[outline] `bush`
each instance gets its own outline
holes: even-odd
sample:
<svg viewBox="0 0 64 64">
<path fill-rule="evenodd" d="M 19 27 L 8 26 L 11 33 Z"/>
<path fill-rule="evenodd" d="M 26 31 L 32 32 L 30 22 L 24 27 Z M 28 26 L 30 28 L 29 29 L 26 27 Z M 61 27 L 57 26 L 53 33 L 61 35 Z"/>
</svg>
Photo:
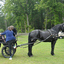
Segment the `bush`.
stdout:
<svg viewBox="0 0 64 64">
<path fill-rule="evenodd" d="M 28 34 L 28 28 L 29 26 L 29 32 L 33 31 L 34 29 L 34 27 L 32 27 L 29 25 L 28 27 L 27 25 L 27 30 L 26 31 Z"/>
<path fill-rule="evenodd" d="M 4 30 L 2 29 L 0 29 L 0 33 L 4 32 Z"/>
</svg>

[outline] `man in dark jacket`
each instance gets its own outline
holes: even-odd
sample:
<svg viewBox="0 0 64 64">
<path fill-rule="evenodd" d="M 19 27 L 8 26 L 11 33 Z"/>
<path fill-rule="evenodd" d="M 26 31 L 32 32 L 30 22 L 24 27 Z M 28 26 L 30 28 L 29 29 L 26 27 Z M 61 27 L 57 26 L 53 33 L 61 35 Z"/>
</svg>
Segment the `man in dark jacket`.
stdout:
<svg viewBox="0 0 64 64">
<path fill-rule="evenodd" d="M 14 33 L 13 35 L 16 36 L 17 35 L 17 31 L 15 27 L 11 25 L 10 27 Z"/>
</svg>

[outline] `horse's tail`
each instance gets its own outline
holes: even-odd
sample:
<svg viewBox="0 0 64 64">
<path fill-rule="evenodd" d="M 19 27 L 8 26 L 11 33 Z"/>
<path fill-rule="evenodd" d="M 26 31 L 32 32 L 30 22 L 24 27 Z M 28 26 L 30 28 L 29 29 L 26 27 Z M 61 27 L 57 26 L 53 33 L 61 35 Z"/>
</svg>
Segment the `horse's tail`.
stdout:
<svg viewBox="0 0 64 64">
<path fill-rule="evenodd" d="M 30 32 L 28 38 L 28 43 L 32 43 L 31 42 Z"/>
</svg>

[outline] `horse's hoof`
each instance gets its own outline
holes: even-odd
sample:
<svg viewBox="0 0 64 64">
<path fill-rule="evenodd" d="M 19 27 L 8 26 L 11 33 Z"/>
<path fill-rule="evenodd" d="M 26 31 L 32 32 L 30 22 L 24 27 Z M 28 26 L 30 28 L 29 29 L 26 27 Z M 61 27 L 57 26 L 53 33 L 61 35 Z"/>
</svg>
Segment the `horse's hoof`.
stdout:
<svg viewBox="0 0 64 64">
<path fill-rule="evenodd" d="M 33 55 L 28 53 L 29 58 L 30 57 L 33 57 Z"/>
<path fill-rule="evenodd" d="M 33 55 L 32 55 L 28 57 L 33 57 Z"/>
<path fill-rule="evenodd" d="M 51 55 L 54 56 L 56 54 Z"/>
<path fill-rule="evenodd" d="M 53 56 L 56 54 L 51 54 Z"/>
</svg>

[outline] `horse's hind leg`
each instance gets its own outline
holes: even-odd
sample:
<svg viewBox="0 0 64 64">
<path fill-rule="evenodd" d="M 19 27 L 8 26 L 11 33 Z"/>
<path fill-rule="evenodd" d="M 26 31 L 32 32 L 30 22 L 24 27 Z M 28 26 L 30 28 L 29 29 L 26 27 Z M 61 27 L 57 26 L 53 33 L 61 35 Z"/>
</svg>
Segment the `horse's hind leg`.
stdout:
<svg viewBox="0 0 64 64">
<path fill-rule="evenodd" d="M 34 44 L 34 42 L 38 39 L 33 39 L 35 40 L 31 41 L 31 38 L 28 43 L 28 55 L 29 57 L 33 56 L 32 51 L 32 47 Z"/>
<path fill-rule="evenodd" d="M 33 56 L 32 53 L 32 48 L 33 44 L 29 44 L 28 47 L 28 55 L 29 57 Z"/>
<path fill-rule="evenodd" d="M 32 43 L 30 35 L 30 34 L 29 32 L 28 41 L 28 56 L 31 57 L 32 55 L 32 48 L 33 44 L 30 43 Z"/>
<path fill-rule="evenodd" d="M 36 42 L 36 38 L 34 41 L 29 41 L 28 48 L 28 56 L 31 57 L 33 56 L 32 51 L 32 45 L 33 47 L 35 40 Z"/>
<path fill-rule="evenodd" d="M 29 33 L 28 40 L 28 55 L 29 57 L 33 56 L 32 53 L 32 47 L 34 43 L 37 39 L 38 38 L 32 37 L 29 35 L 32 33 Z"/>
</svg>

